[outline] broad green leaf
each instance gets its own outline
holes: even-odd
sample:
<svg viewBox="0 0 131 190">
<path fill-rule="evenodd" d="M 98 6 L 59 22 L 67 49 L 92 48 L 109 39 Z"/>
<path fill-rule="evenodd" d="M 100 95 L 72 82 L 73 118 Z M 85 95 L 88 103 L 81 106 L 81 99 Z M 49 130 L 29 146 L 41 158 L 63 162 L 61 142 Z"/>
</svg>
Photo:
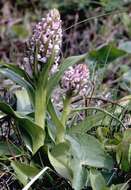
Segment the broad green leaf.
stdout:
<svg viewBox="0 0 131 190">
<path fill-rule="evenodd" d="M 60 143 L 50 150 L 48 152 L 49 159 L 52 165 L 59 174 L 60 174 L 64 177 L 71 180 L 72 176 L 72 172 L 70 166 L 70 158 L 69 145 L 66 143 Z"/>
<path fill-rule="evenodd" d="M 87 168 L 82 166 L 82 165 L 79 164 L 77 160 L 72 159 L 71 163 L 71 167 L 73 171 L 73 178 L 71 182 L 72 182 L 72 187 L 76 190 L 81 190 L 85 185 L 88 178 L 88 174 L 89 176 Z"/>
<path fill-rule="evenodd" d="M 71 135 L 67 135 L 66 138 L 70 143 L 71 147 L 71 151 L 74 158 L 74 159 L 78 160 L 78 163 L 83 166 L 88 166 L 92 167 L 103 168 L 112 169 L 113 166 L 113 162 L 111 157 L 105 152 L 103 147 L 98 140 L 94 137 L 87 134 L 73 134 Z"/>
<path fill-rule="evenodd" d="M 22 119 L 24 118 L 19 119 L 18 117 L 18 124 L 21 132 L 23 136 L 23 138 L 25 141 L 26 146 L 28 147 L 30 151 L 34 154 L 37 152 L 40 147 L 44 145 L 45 134 L 43 130 L 43 129 L 33 122 L 27 118 Z"/>
<path fill-rule="evenodd" d="M 7 68 L 12 71 L 16 73 L 27 81 L 32 84 L 32 80 L 26 71 L 25 71 L 16 65 L 14 64 L 8 64 L 1 62 L 0 63 L 0 67 L 4 69 Z"/>
<path fill-rule="evenodd" d="M 20 148 L 15 145 L 12 143 L 12 144 L 8 142 L 4 141 L 1 141 L 0 144 L 0 156 L 7 155 L 7 156 L 11 155 L 11 156 L 15 155 L 19 155 L 22 154 L 22 150 L 20 150 Z"/>
<path fill-rule="evenodd" d="M 102 47 L 97 50 L 94 50 L 89 53 L 89 59 L 96 61 L 99 63 L 104 64 L 105 62 L 108 63 L 113 61 L 127 54 L 127 52 L 116 47 L 114 44 L 111 43 Z"/>
<path fill-rule="evenodd" d="M 24 163 L 21 163 L 17 161 L 13 161 L 12 160 L 11 165 L 15 172 L 17 179 L 24 185 L 26 185 L 30 179 L 34 177 L 34 176 L 38 174 L 39 170 L 39 169 L 33 166 L 28 165 Z"/>
<path fill-rule="evenodd" d="M 32 111 L 30 100 L 27 92 L 26 89 L 21 89 L 23 90 L 16 90 L 15 93 L 17 99 L 16 102 L 17 100 L 16 104 L 17 108 L 16 108 L 18 112 L 22 112 L 29 113 Z"/>
<path fill-rule="evenodd" d="M 54 142 L 55 144 L 56 138 L 56 126 L 53 124 L 51 119 L 46 119 L 47 124 L 46 122 L 46 124 L 48 132 L 48 133 L 50 137 Z"/>
<path fill-rule="evenodd" d="M 56 143 L 57 143 L 62 140 L 61 138 L 61 134 L 63 131 L 64 127 L 61 122 L 59 118 L 59 115 L 57 115 L 56 111 L 53 105 L 53 104 L 49 98 L 47 109 L 51 117 L 51 119 L 53 123 L 56 127 Z"/>
<path fill-rule="evenodd" d="M 105 180 L 101 173 L 95 169 L 90 169 L 90 178 L 91 186 L 93 190 L 109 190 L 109 188 L 107 188 Z"/>
<path fill-rule="evenodd" d="M 65 59 L 64 59 L 59 68 L 59 71 L 50 78 L 48 85 L 48 97 L 50 97 L 52 91 L 55 87 L 56 86 L 57 86 L 61 78 L 61 77 L 67 69 L 71 66 L 72 66 L 77 63 L 83 60 L 87 57 L 87 54 L 83 54 L 83 55 L 76 56 L 72 56 Z"/>
<path fill-rule="evenodd" d="M 11 70 L 7 68 L 0 68 L 0 73 L 5 76 L 12 80 L 14 82 L 25 88 L 26 88 L 27 92 L 28 92 L 29 96 L 31 99 L 32 103 L 34 103 L 34 89 L 31 84 L 27 81 L 14 71 Z"/>
<path fill-rule="evenodd" d="M 30 150 L 31 151 L 32 151 L 34 155 L 38 149 L 42 146 L 43 146 L 44 142 L 44 133 L 43 129 L 33 122 L 30 118 L 21 116 L 21 115 L 14 111 L 8 104 L 1 102 L 0 103 L 0 110 L 8 115 L 9 115 L 15 119 L 18 123 L 19 128 L 22 134 L 25 141 L 26 145 Z"/>
<path fill-rule="evenodd" d="M 70 180 L 74 189 L 77 190 L 79 190 L 84 187 L 85 184 L 87 180 L 88 172 L 86 168 L 81 165 L 80 165 L 79 161 L 75 160 L 71 151 L 70 150 L 69 144 L 65 143 L 59 143 L 61 144 L 57 144 L 52 150 L 48 152 L 49 159 L 51 163 L 57 172 L 65 178 Z"/>
<path fill-rule="evenodd" d="M 85 166 L 92 167 L 105 168 L 112 169 L 113 165 L 113 162 L 111 158 L 108 154 L 106 154 L 101 144 L 93 137 L 87 134 L 83 135 L 81 135 L 75 134 L 71 136 L 67 135 L 66 138 L 70 143 L 71 144 L 63 143 L 58 144 L 48 152 L 49 159 L 51 163 L 58 173 L 62 175 L 64 177 L 70 180 L 71 180 L 72 185 L 75 190 L 79 190 L 83 188 L 85 186 L 88 176 L 88 171 Z"/>
</svg>

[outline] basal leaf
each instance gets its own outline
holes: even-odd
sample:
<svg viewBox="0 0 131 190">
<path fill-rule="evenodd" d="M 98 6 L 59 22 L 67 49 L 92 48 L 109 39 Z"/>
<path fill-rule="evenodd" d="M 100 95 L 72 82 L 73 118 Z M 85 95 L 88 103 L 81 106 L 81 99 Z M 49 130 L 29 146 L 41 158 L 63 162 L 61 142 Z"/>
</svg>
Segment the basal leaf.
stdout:
<svg viewBox="0 0 131 190">
<path fill-rule="evenodd" d="M 0 68 L 0 73 L 10 79 L 17 84 L 18 84 L 23 87 L 26 88 L 27 91 L 32 102 L 33 105 L 34 102 L 34 89 L 32 85 L 26 80 L 23 78 L 18 74 L 14 71 L 11 70 L 7 68 Z"/>
<path fill-rule="evenodd" d="M 77 160 L 72 159 L 71 164 L 72 169 L 73 173 L 73 178 L 71 182 L 72 182 L 72 187 L 76 190 L 80 190 L 85 186 L 89 173 L 88 175 L 88 171 L 86 167 L 84 167 L 80 164 L 79 163 Z"/>
<path fill-rule="evenodd" d="M 103 147 L 98 140 L 94 137 L 87 134 L 73 134 L 71 135 L 67 135 L 66 138 L 70 143 L 73 157 L 74 157 L 74 159 L 78 160 L 80 165 L 85 166 L 95 167 L 99 168 L 103 168 L 112 169 L 113 165 L 113 162 L 111 157 L 104 151 Z"/>
<path fill-rule="evenodd" d="M 57 114 L 55 109 L 50 99 L 49 98 L 47 109 L 51 117 L 51 119 L 56 128 L 56 143 L 57 143 L 62 140 L 61 138 L 61 134 L 63 131 L 64 126 L 62 124 L 60 120 L 58 115 Z"/>
<path fill-rule="evenodd" d="M 71 179 L 72 175 L 72 173 L 71 169 L 69 165 L 70 161 L 69 145 L 66 143 L 60 143 L 50 150 L 48 152 L 49 159 L 51 163 L 57 172 L 64 177 L 68 179 Z"/>
<path fill-rule="evenodd" d="M 32 112 L 32 110 L 30 100 L 27 92 L 26 89 L 21 89 L 23 90 L 16 90 L 15 93 L 17 99 L 16 102 L 17 100 L 16 104 L 17 108 L 16 108 L 18 112 L 23 112 L 28 113 Z"/>
<path fill-rule="evenodd" d="M 39 169 L 33 166 L 28 165 L 24 163 L 21 163 L 17 161 L 13 161 L 12 160 L 11 165 L 15 172 L 16 176 L 20 182 L 24 185 L 26 185 L 30 179 L 36 175 L 37 173 L 38 175 Z"/>
<path fill-rule="evenodd" d="M 37 150 L 42 146 L 43 146 L 44 142 L 44 133 L 43 129 L 33 122 L 30 118 L 21 116 L 21 115 L 14 111 L 8 104 L 1 102 L 0 103 L 0 110 L 5 113 L 9 115 L 15 119 L 18 123 L 19 128 L 21 131 L 24 139 L 26 143 L 26 145 L 30 150 L 31 151 L 34 153 L 32 154 L 36 153 Z"/>
<path fill-rule="evenodd" d="M 1 62 L 0 63 L 0 67 L 4 69 L 7 68 L 12 71 L 16 73 L 27 81 L 32 84 L 32 80 L 26 71 L 25 71 L 16 65 L 14 64 L 8 64 Z"/>
</svg>

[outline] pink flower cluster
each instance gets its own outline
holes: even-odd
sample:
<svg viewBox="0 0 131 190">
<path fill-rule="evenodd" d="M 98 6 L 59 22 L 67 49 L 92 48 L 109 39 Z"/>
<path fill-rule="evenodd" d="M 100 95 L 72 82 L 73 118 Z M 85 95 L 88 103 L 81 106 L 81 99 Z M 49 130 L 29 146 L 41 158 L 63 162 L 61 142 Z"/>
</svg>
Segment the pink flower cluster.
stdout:
<svg viewBox="0 0 131 190">
<path fill-rule="evenodd" d="M 36 47 L 37 47 L 37 59 L 42 62 L 45 63 L 46 63 L 49 57 L 51 57 L 51 56 L 54 51 L 54 58 L 55 63 L 54 68 L 57 69 L 59 58 L 60 60 L 60 56 L 59 55 L 62 42 L 62 30 L 60 16 L 59 11 L 55 9 L 53 9 L 48 13 L 46 17 L 41 20 L 35 27 L 33 31 L 33 34 L 29 41 L 29 48 L 31 52 L 34 52 Z M 31 54 L 30 61 L 31 59 L 33 63 L 33 57 Z"/>
<path fill-rule="evenodd" d="M 86 95 L 87 90 L 88 86 L 89 72 L 89 70 L 86 64 L 79 64 L 74 67 L 70 67 L 69 70 L 65 71 L 64 75 L 61 81 L 61 87 L 67 92 L 65 93 L 69 93 L 73 95 L 77 95 L 79 93 L 81 95 Z"/>
</svg>

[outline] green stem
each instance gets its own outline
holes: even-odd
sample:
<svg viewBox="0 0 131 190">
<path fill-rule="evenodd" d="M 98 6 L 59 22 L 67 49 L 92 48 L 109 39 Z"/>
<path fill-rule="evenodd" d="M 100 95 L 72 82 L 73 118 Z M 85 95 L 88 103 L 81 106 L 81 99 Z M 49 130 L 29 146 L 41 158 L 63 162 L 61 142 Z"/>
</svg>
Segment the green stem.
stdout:
<svg viewBox="0 0 131 190">
<path fill-rule="evenodd" d="M 61 122 L 63 125 L 65 129 L 66 122 L 68 118 L 68 116 L 71 110 L 70 107 L 71 101 L 71 97 L 70 96 L 66 96 L 65 100 L 63 102 L 63 110 L 61 118 Z"/>
<path fill-rule="evenodd" d="M 47 89 L 43 90 L 43 86 L 41 84 L 37 90 L 36 88 L 35 103 L 35 122 L 44 129 L 45 129 L 45 125 L 46 109 L 46 100 L 47 90 L 45 90 Z"/>
</svg>

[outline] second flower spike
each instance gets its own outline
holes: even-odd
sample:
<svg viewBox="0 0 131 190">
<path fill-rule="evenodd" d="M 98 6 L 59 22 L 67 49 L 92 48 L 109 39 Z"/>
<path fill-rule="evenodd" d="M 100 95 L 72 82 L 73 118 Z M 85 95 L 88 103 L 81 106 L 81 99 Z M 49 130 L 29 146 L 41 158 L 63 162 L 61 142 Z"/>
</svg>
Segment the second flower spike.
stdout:
<svg viewBox="0 0 131 190">
<path fill-rule="evenodd" d="M 71 67 L 66 71 L 65 71 L 64 75 L 61 81 L 61 87 L 65 90 L 67 94 L 73 95 L 77 95 L 79 93 L 81 95 L 86 95 L 87 90 L 88 86 L 89 74 L 89 70 L 87 65 L 85 64 L 79 64 L 73 67 Z"/>
</svg>

